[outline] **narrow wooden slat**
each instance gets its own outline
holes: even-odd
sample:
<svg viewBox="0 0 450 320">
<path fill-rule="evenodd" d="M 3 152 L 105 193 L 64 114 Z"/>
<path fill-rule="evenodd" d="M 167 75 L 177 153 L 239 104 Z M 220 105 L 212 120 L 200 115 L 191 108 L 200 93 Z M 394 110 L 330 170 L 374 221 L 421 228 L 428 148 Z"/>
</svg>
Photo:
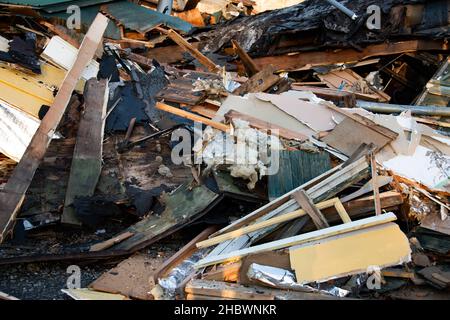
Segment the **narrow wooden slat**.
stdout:
<svg viewBox="0 0 450 320">
<path fill-rule="evenodd" d="M 41 123 L 39 128 L 35 134 L 26 151 L 4 188 L 0 194 L 0 243 L 3 241 L 13 226 L 16 216 L 19 210 L 36 171 L 44 156 L 48 146 L 70 100 L 73 91 L 85 68 L 94 56 L 97 49 L 102 40 L 103 35 L 106 29 L 109 19 L 102 14 L 98 14 L 87 33 L 80 48 L 75 64 L 69 72 L 60 88 L 50 109 Z"/>
<path fill-rule="evenodd" d="M 305 192 L 304 190 L 299 190 L 299 191 L 293 194 L 292 196 L 303 209 L 304 209 L 318 229 L 323 229 L 329 227 L 329 225 L 325 218 L 319 210 Z"/>
</svg>

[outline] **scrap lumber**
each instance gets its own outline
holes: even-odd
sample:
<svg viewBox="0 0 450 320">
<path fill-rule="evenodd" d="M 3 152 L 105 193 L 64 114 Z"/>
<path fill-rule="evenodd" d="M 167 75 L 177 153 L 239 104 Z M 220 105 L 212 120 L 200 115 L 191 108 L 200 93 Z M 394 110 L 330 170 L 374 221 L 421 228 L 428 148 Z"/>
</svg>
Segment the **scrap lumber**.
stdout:
<svg viewBox="0 0 450 320">
<path fill-rule="evenodd" d="M 326 74 L 318 74 L 318 76 L 322 82 L 326 83 L 328 87 L 338 90 L 343 90 L 354 93 L 356 97 L 364 99 L 373 100 L 381 102 L 387 102 L 391 99 L 387 94 L 379 90 L 373 89 L 369 86 L 365 79 L 364 79 L 359 75 L 355 72 L 349 69 L 332 71 Z"/>
<path fill-rule="evenodd" d="M 294 192 L 303 189 L 307 189 L 309 196 L 316 202 L 331 198 L 344 189 L 367 176 L 369 167 L 365 158 L 362 158 L 346 167 L 341 171 L 334 174 L 321 181 L 325 177 L 314 179 L 295 190 Z M 281 225 L 275 225 L 262 229 L 231 240 L 220 243 L 207 257 L 212 258 L 217 255 L 223 255 L 230 252 L 248 247 L 253 243 L 257 242 L 277 229 Z M 258 210 L 237 222 L 238 223 L 246 219 L 252 218 L 256 215 L 262 215 L 257 222 L 261 222 L 286 213 L 299 209 L 298 203 L 294 200 L 290 199 L 271 211 L 263 214 L 264 210 Z M 313 185 L 311 188 L 305 188 L 309 185 Z M 290 198 L 293 192 L 288 194 Z"/>
<path fill-rule="evenodd" d="M 109 248 L 129 238 L 134 235 L 134 234 L 130 232 L 126 232 L 124 233 L 119 235 L 114 238 L 108 240 L 91 246 L 90 249 L 91 252 L 95 252 L 104 250 Z"/>
<path fill-rule="evenodd" d="M 218 244 L 224 241 L 233 239 L 249 233 L 257 231 L 270 226 L 276 225 L 296 219 L 304 216 L 308 214 L 305 209 L 300 209 L 295 211 L 284 214 L 258 223 L 250 224 L 249 226 L 229 232 L 229 233 L 222 234 L 204 241 L 197 243 L 197 248 L 203 248 Z M 346 210 L 341 208 L 342 207 L 337 208 L 338 204 L 341 204 L 338 198 L 334 198 L 316 204 L 315 207 L 318 209 L 324 209 L 329 208 L 334 206 L 337 212 L 344 217 L 343 219 L 345 224 L 350 218 L 346 214 Z M 326 219 L 323 217 L 324 221 Z"/>
<path fill-rule="evenodd" d="M 86 83 L 84 95 L 85 108 L 79 124 L 76 143 L 71 165 L 70 174 L 64 205 L 64 209 L 61 222 L 66 224 L 81 225 L 81 221 L 77 218 L 73 204 L 76 197 L 93 196 L 95 190 L 101 173 L 102 165 L 103 140 L 104 134 L 105 118 L 109 93 L 107 80 L 98 80 L 94 78 Z"/>
<path fill-rule="evenodd" d="M 251 77 L 261 71 L 255 64 L 252 59 L 248 54 L 239 44 L 236 40 L 231 40 L 232 44 L 236 54 L 238 55 L 242 62 L 244 66 L 248 76 Z"/>
<path fill-rule="evenodd" d="M 302 91 L 306 91 L 314 93 L 317 96 L 326 100 L 332 101 L 335 104 L 345 108 L 354 108 L 356 105 L 356 97 L 354 93 L 341 91 L 336 90 L 327 88 L 321 88 L 309 86 L 302 86 L 294 84 L 291 87 L 292 90 Z"/>
<path fill-rule="evenodd" d="M 309 69 L 313 66 L 319 66 L 360 61 L 371 57 L 409 53 L 419 51 L 449 51 L 448 44 L 441 40 L 408 40 L 410 41 L 393 42 L 370 45 L 364 48 L 360 51 L 353 49 L 334 50 L 315 52 L 316 51 L 298 53 L 294 55 L 286 55 L 262 57 L 253 59 L 255 63 L 260 69 L 267 65 L 272 64 L 280 70 L 292 71 L 302 69 Z"/>
<path fill-rule="evenodd" d="M 342 234 L 375 226 L 397 220 L 395 214 L 391 213 L 381 215 L 359 220 L 328 228 L 319 230 L 304 234 L 263 244 L 252 247 L 234 251 L 224 254 L 204 258 L 196 264 L 196 268 L 199 268 L 226 262 L 235 262 L 248 255 L 253 254 L 277 250 L 315 241 Z"/>
<path fill-rule="evenodd" d="M 120 294 L 115 294 L 96 291 L 85 288 L 81 288 L 77 289 L 61 289 L 61 291 L 71 297 L 72 299 L 77 300 L 99 301 L 116 300 L 129 300 L 127 297 Z"/>
<path fill-rule="evenodd" d="M 211 127 L 222 131 L 227 132 L 230 130 L 229 126 L 225 125 L 225 124 L 214 121 L 207 118 L 196 115 L 178 108 L 173 107 L 164 103 L 158 102 L 156 104 L 156 108 L 163 111 L 171 113 L 176 115 L 193 121 L 202 123 Z"/>
<path fill-rule="evenodd" d="M 180 35 L 175 31 L 170 29 L 167 33 L 167 34 L 171 40 L 172 40 L 176 43 L 186 51 L 188 52 L 195 58 L 204 66 L 208 69 L 208 71 L 216 73 L 220 71 L 222 69 L 221 68 L 195 48 Z"/>
<path fill-rule="evenodd" d="M 255 288 L 251 287 L 246 287 L 234 284 L 230 284 L 221 282 L 202 280 L 193 280 L 187 284 L 184 291 L 188 294 L 224 298 L 240 299 L 247 300 L 274 300 L 275 296 L 269 292 L 271 290 L 265 290 L 261 291 Z"/>
<path fill-rule="evenodd" d="M 68 73 L 56 96 L 52 105 L 33 138 L 27 150 L 0 194 L 0 243 L 4 241 L 6 236 L 10 232 L 24 199 L 26 191 L 30 185 L 34 175 L 45 154 L 47 148 L 70 100 L 73 91 L 85 68 L 93 57 L 101 41 L 107 26 L 109 19 L 101 14 L 98 14 L 86 35 L 80 48 L 75 64 Z"/>
<path fill-rule="evenodd" d="M 411 251 L 408 238 L 400 229 L 398 225 L 394 223 L 385 223 L 380 225 L 332 236 L 294 247 L 290 248 L 290 259 L 292 268 L 295 272 L 298 284 L 305 284 L 313 282 L 324 282 L 329 280 L 351 275 L 367 272 L 369 267 L 374 266 L 384 267 L 397 265 L 409 262 L 411 258 Z"/>
<path fill-rule="evenodd" d="M 341 202 L 347 202 L 357 198 L 365 194 L 373 191 L 373 187 L 376 185 L 379 189 L 380 188 L 392 182 L 393 181 L 393 177 L 389 176 L 377 176 L 376 183 L 375 185 L 372 179 L 369 181 L 358 190 L 348 195 L 341 198 Z"/>
<path fill-rule="evenodd" d="M 370 157 L 371 168 L 372 184 L 372 188 L 374 193 L 375 211 L 376 215 L 380 215 L 381 213 L 381 205 L 379 191 L 378 177 L 377 170 L 377 165 L 374 153 L 372 153 L 368 156 Z"/>
<path fill-rule="evenodd" d="M 304 210 L 312 220 L 318 229 L 324 229 L 330 227 L 326 219 L 323 215 L 308 196 L 304 190 L 300 190 L 295 192 L 292 196 L 295 200 Z"/>
<path fill-rule="evenodd" d="M 278 70 L 272 65 L 269 65 L 261 69 L 262 70 L 257 73 L 250 78 L 233 92 L 234 95 L 243 95 L 248 93 L 252 93 L 263 92 L 269 89 L 273 86 L 280 81 L 280 77 L 273 73 Z"/>
<path fill-rule="evenodd" d="M 237 263 L 233 263 L 219 266 L 218 268 L 214 270 L 210 270 L 209 272 L 203 274 L 202 277 L 203 280 L 215 281 L 234 282 L 238 282 L 239 280 L 239 276 L 242 265 L 242 263 L 240 262 L 235 262 Z"/>
<path fill-rule="evenodd" d="M 303 185 L 297 188 L 274 200 L 260 208 L 249 214 L 235 221 L 226 227 L 225 227 L 212 235 L 214 236 L 235 230 L 247 224 L 252 222 L 261 217 L 271 212 L 279 207 L 288 203 L 291 205 L 296 202 L 290 199 L 292 194 L 299 190 L 308 188 L 313 186 L 328 179 L 332 176 L 337 177 L 344 173 L 340 170 L 344 167 L 340 165 L 333 168 L 321 175 L 309 181 Z M 357 165 L 353 163 L 352 167 L 356 167 Z M 348 172 L 349 168 L 345 171 Z M 362 157 L 359 161 L 361 161 Z"/>
<path fill-rule="evenodd" d="M 156 284 L 159 278 L 163 278 L 167 273 L 169 271 L 193 254 L 197 250 L 196 245 L 197 242 L 202 241 L 218 229 L 214 226 L 210 226 L 203 231 L 199 234 L 183 247 L 168 259 L 154 272 L 150 278 L 151 281 Z"/>
</svg>

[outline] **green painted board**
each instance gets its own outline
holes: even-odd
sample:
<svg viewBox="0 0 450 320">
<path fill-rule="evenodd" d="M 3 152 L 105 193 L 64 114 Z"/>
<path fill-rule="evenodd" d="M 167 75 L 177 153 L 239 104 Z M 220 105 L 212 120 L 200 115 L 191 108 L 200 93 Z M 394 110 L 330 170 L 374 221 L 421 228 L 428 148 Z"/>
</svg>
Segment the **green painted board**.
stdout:
<svg viewBox="0 0 450 320">
<path fill-rule="evenodd" d="M 269 199 L 272 200 L 277 198 L 331 169 L 331 162 L 329 154 L 325 151 L 317 153 L 314 153 L 301 150 L 299 151 L 280 151 L 280 160 L 278 173 L 268 177 L 268 187 Z"/>
</svg>

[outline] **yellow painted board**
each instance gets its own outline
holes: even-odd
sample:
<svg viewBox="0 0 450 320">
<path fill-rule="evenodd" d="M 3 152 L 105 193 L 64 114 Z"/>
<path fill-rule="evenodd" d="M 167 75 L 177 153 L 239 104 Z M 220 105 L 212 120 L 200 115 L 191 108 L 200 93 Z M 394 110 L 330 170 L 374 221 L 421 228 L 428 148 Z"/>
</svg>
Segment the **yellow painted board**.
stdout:
<svg viewBox="0 0 450 320">
<path fill-rule="evenodd" d="M 295 270 L 298 284 L 304 284 L 314 282 L 322 282 L 349 275 L 367 272 L 369 267 L 373 266 L 377 266 L 381 268 L 389 266 L 398 265 L 410 261 L 411 250 L 406 236 L 394 222 L 384 224 L 327 238 L 302 245 L 297 246 L 290 249 L 290 260 L 292 269 Z"/>
<path fill-rule="evenodd" d="M 44 105 L 51 106 L 53 102 L 56 91 L 65 79 L 66 71 L 53 66 L 48 63 L 43 62 L 41 66 L 41 75 L 25 73 L 6 64 L 0 62 L 0 99 L 5 101 L 14 107 L 29 114 L 37 118 L 40 108 Z M 84 82 L 80 81 L 77 86 L 77 91 L 83 90 Z"/>
<path fill-rule="evenodd" d="M 96 291 L 85 288 L 82 288 L 78 289 L 62 289 L 61 291 L 76 300 L 129 300 L 127 297 L 120 294 L 114 294 Z"/>
</svg>

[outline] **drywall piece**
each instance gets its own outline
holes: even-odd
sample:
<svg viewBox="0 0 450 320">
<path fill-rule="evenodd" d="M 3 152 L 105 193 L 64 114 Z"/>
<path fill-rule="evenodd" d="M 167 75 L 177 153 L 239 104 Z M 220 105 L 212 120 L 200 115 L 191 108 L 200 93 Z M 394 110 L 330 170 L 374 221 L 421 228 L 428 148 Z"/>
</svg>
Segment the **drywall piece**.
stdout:
<svg viewBox="0 0 450 320">
<path fill-rule="evenodd" d="M 396 220 L 395 214 L 391 213 L 381 215 L 359 220 L 328 228 L 292 237 L 271 242 L 248 248 L 231 252 L 225 254 L 213 256 L 209 256 L 199 262 L 195 267 L 199 268 L 220 263 L 236 261 L 245 256 L 253 254 L 281 249 L 314 241 L 319 240 L 333 236 L 382 224 Z"/>
<path fill-rule="evenodd" d="M 411 251 L 408 239 L 405 234 L 401 231 L 398 225 L 394 223 L 385 223 L 385 224 L 345 233 L 315 241 L 294 247 L 290 249 L 290 256 L 291 266 L 295 271 L 298 284 L 305 284 L 313 282 L 323 282 L 333 279 L 355 274 L 363 273 L 368 271 L 370 267 L 377 266 L 381 268 L 406 263 L 411 260 Z"/>
<path fill-rule="evenodd" d="M 450 171 L 448 166 L 442 166 L 442 162 L 447 163 L 450 161 L 450 156 L 442 155 L 419 145 L 412 156 L 399 155 L 387 161 L 383 161 L 383 165 L 387 170 L 392 170 L 395 174 L 422 184 L 432 190 L 437 191 L 450 192 L 450 183 L 449 181 Z"/>
<path fill-rule="evenodd" d="M 53 36 L 45 48 L 41 55 L 43 59 L 48 61 L 65 70 L 70 70 L 73 66 L 76 60 L 78 53 L 78 49 L 69 43 L 58 36 Z M 96 78 L 99 70 L 99 64 L 97 61 L 91 60 L 84 70 L 82 74 L 82 78 L 86 81 L 92 78 Z"/>
<path fill-rule="evenodd" d="M 7 52 L 9 51 L 9 40 L 1 36 L 0 37 L 0 51 Z"/>
<path fill-rule="evenodd" d="M 69 182 L 67 188 L 64 206 L 64 211 L 61 220 L 62 223 L 68 224 L 81 225 L 81 221 L 76 216 L 75 211 L 72 205 L 76 197 L 93 196 L 102 168 L 102 160 L 103 142 L 106 112 L 109 94 L 108 85 L 108 81 L 104 79 L 99 81 L 95 77 L 86 83 L 84 95 L 85 107 L 84 112 L 81 118 L 78 130 L 76 144 L 72 160 Z"/>
<path fill-rule="evenodd" d="M 72 299 L 77 300 L 92 300 L 90 301 L 98 300 L 102 301 L 109 300 L 129 300 L 127 297 L 120 294 L 114 294 L 95 291 L 84 288 L 79 288 L 81 289 L 62 289 L 61 291 L 71 297 Z"/>
<path fill-rule="evenodd" d="M 317 103 L 316 102 L 321 100 L 309 92 L 295 91 L 288 91 L 278 95 L 263 93 L 258 93 L 254 96 L 263 101 L 270 102 L 279 109 L 292 116 L 315 131 L 319 132 L 322 131 L 328 131 L 334 129 L 336 125 L 336 121 L 339 122 L 345 117 L 325 106 Z"/>
<path fill-rule="evenodd" d="M 301 134 L 305 136 L 313 136 L 316 132 L 276 107 L 271 102 L 266 102 L 256 98 L 255 94 L 248 94 L 244 97 L 229 95 L 225 100 L 217 112 L 215 117 L 211 120 L 220 122 L 225 119 L 225 114 L 231 110 L 234 110 L 243 114 L 251 116 L 257 119 L 271 123 L 275 125 Z"/>
<path fill-rule="evenodd" d="M 24 112 L 14 108 L 6 102 L 0 100 L 0 152 L 17 162 L 19 162 L 32 138 L 39 126 L 40 121 Z"/>
<path fill-rule="evenodd" d="M 12 174 L 4 188 L 0 193 L 0 231 L 1 229 L 0 243 L 5 240 L 6 235 L 10 233 L 14 225 L 16 217 L 24 200 L 26 192 L 32 181 L 36 171 L 43 159 L 55 131 L 63 116 L 77 83 L 78 82 L 85 67 L 93 57 L 102 40 L 104 32 L 107 26 L 109 19 L 99 13 L 88 31 L 81 46 L 77 60 L 73 67 L 66 76 L 55 98 L 53 103 L 32 139 L 24 155 Z"/>
</svg>

